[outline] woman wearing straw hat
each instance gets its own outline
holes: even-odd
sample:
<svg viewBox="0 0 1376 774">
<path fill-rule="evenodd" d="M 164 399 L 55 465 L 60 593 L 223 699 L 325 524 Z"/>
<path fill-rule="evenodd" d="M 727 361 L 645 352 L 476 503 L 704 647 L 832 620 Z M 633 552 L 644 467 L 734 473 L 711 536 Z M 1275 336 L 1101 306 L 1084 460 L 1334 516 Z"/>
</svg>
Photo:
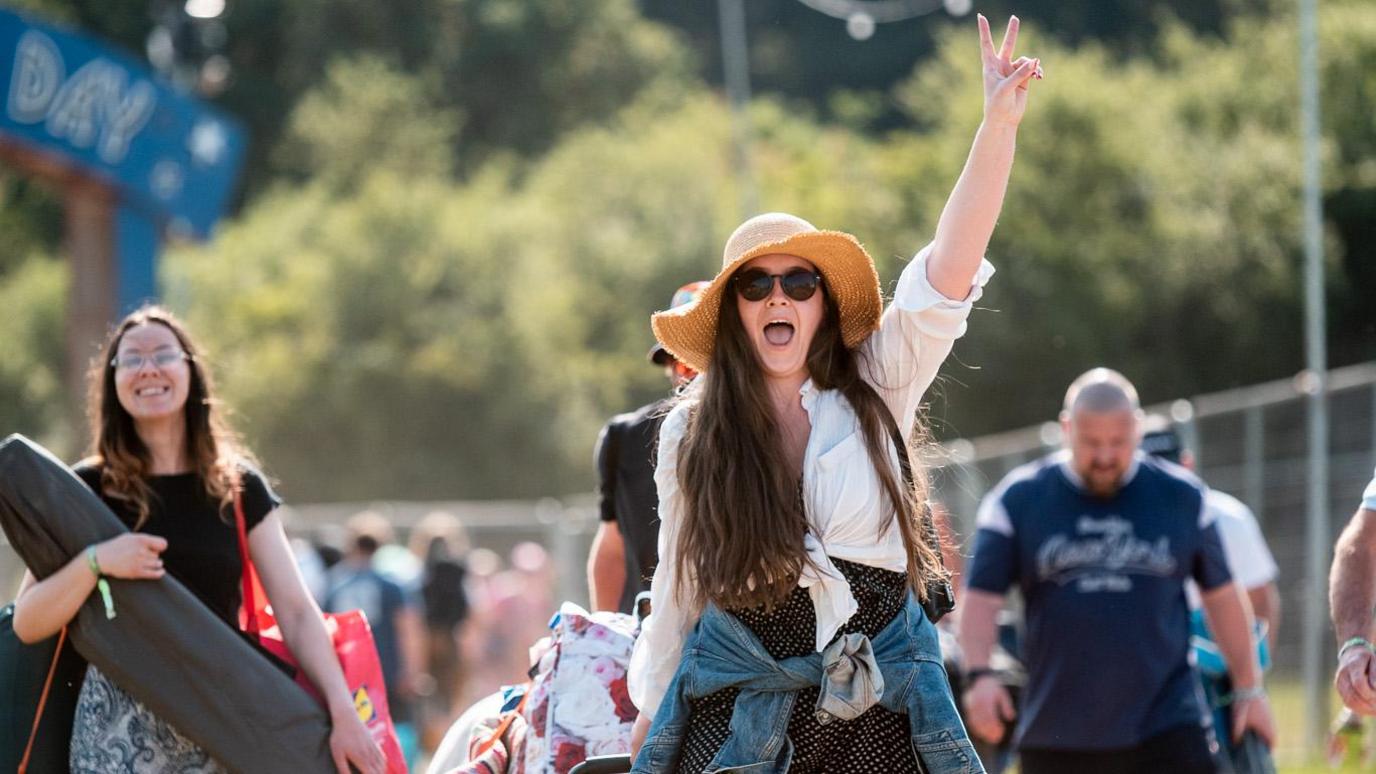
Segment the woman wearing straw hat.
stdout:
<svg viewBox="0 0 1376 774">
<path fill-rule="evenodd" d="M 630 666 L 630 694 L 641 711 L 634 733 L 635 772 L 929 772 L 982 771 L 955 711 L 932 625 L 920 605 L 943 572 L 937 555 L 919 534 L 925 500 L 923 477 L 904 466 L 920 401 L 994 269 L 982 260 L 1003 200 L 1029 83 L 1040 75 L 1038 60 L 1012 57 L 1019 21 L 1011 18 L 1001 49 L 995 50 L 986 18 L 979 16 L 986 107 L 970 156 L 939 221 L 934 239 L 902 272 L 894 300 L 885 311 L 874 263 L 856 238 L 777 212 L 742 223 L 727 242 L 721 271 L 694 303 L 654 315 L 655 334 L 670 353 L 702 374 L 662 423 L 656 479 L 660 500 L 660 561 L 652 582 L 652 606 Z"/>
</svg>

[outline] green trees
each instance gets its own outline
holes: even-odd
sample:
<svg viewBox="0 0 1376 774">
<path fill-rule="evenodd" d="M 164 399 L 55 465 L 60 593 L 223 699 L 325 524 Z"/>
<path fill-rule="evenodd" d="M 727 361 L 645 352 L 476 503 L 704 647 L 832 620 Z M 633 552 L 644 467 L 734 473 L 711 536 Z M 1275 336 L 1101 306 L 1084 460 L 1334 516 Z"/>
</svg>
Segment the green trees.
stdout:
<svg viewBox="0 0 1376 774">
<path fill-rule="evenodd" d="M 643 358 L 651 341 L 648 318 L 679 284 L 715 274 L 724 237 L 740 218 L 728 112 L 720 97 L 687 73 L 687 55 L 663 29 L 636 18 L 629 3 L 448 3 L 423 4 L 434 23 L 420 30 L 401 24 L 414 9 L 329 4 L 312 28 L 309 3 L 291 7 L 280 28 L 311 43 L 297 51 L 261 50 L 263 72 L 280 73 L 286 110 L 250 202 L 210 245 L 174 248 L 165 262 L 166 299 L 206 338 L 224 393 L 249 439 L 292 499 L 527 497 L 588 489 L 594 436 L 606 417 L 664 394 L 667 383 Z M 1149 401 L 1288 375 L 1300 367 L 1298 143 L 1293 19 L 1239 16 L 1219 39 L 1164 20 L 1155 46 L 1132 58 L 1088 42 L 1071 49 L 1029 24 L 1023 45 L 1043 58 L 1049 77 L 1036 85 L 1002 219 L 989 253 L 1000 269 L 938 386 L 931 413 L 937 435 L 976 434 L 1048 418 L 1071 377 L 1094 364 L 1113 365 L 1136 380 Z M 876 258 L 886 284 L 929 237 L 980 119 L 980 99 L 972 30 L 938 33 L 935 53 L 890 96 L 853 95 L 854 122 L 829 124 L 807 105 L 767 95 L 751 104 L 753 174 L 762 205 L 858 234 Z M 1376 166 L 1376 13 L 1365 2 L 1325 3 L 1323 39 L 1333 363 L 1376 357 L 1373 260 Z M 76 446 L 60 400 L 62 266 L 29 238 L 0 246 L 0 308 L 6 309 L 0 373 L 0 430 L 21 429 Z M 876 100 L 889 98 L 903 110 L 904 126 L 883 134 L 861 129 Z M 263 9 L 247 1 L 235 6 L 241 24 Z M 375 14 L 365 31 L 346 22 Z"/>
</svg>

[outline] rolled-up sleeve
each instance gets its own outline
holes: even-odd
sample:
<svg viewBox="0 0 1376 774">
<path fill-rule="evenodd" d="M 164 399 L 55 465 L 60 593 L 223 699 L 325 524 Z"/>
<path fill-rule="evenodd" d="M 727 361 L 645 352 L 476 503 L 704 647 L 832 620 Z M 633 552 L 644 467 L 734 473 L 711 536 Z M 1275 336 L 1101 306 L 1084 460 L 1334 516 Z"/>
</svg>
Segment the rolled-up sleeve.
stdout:
<svg viewBox="0 0 1376 774">
<path fill-rule="evenodd" d="M 1361 508 L 1368 510 L 1376 511 L 1376 477 L 1375 475 L 1366 488 L 1363 495 Z"/>
<path fill-rule="evenodd" d="M 678 584 L 676 560 L 682 501 L 677 472 L 678 452 L 686 424 L 687 407 L 681 404 L 666 417 L 660 429 L 655 477 L 659 500 L 660 527 L 658 541 L 659 560 L 651 584 L 651 615 L 646 618 L 634 647 L 628 671 L 628 689 L 632 700 L 643 714 L 653 717 L 665 694 L 681 659 L 682 645 L 695 619 L 681 605 L 676 593 Z"/>
<path fill-rule="evenodd" d="M 889 406 L 905 435 L 911 431 L 911 420 L 940 366 L 951 350 L 954 340 L 964 335 L 970 311 L 983 294 L 983 288 L 995 272 L 993 265 L 983 259 L 973 279 L 970 291 L 962 300 L 950 299 L 939 292 L 928 279 L 927 265 L 933 246 L 929 244 L 917 254 L 900 275 L 894 298 L 882 315 L 879 329 L 861 346 L 867 368 L 862 373 Z"/>
</svg>

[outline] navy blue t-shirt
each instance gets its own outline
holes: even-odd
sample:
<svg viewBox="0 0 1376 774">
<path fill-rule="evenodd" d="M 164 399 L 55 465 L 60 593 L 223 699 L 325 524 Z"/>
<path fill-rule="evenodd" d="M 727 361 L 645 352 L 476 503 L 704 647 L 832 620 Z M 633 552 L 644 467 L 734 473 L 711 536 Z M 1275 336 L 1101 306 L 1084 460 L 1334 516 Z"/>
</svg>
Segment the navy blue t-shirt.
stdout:
<svg viewBox="0 0 1376 774">
<path fill-rule="evenodd" d="M 974 555 L 967 569 L 970 588 L 1001 594 L 1016 582 L 1025 600 L 1026 632 L 1023 656 L 1028 672 L 1015 741 L 1023 749 L 1106 750 L 1132 747 L 1167 729 L 1205 721 L 1189 657 L 1189 614 L 1183 587 L 1191 576 L 1207 591 L 1231 581 L 1221 541 L 1203 506 L 1203 485 L 1183 468 L 1139 455 L 1122 488 L 1112 498 L 1097 498 L 1082 489 L 1063 452 L 1014 470 L 986 497 L 980 509 Z"/>
</svg>

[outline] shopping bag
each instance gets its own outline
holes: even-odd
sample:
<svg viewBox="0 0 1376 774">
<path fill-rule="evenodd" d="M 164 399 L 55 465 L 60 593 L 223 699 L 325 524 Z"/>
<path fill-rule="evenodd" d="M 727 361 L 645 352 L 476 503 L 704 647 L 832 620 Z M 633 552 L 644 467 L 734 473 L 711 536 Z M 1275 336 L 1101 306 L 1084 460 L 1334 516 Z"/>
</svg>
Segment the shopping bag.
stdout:
<svg viewBox="0 0 1376 774">
<path fill-rule="evenodd" d="M 324 613 L 324 622 L 340 664 L 359 717 L 386 756 L 388 774 L 407 774 L 407 765 L 390 715 L 380 660 L 366 616 L 359 610 L 340 613 Z M 243 570 L 242 579 L 243 608 L 241 612 L 241 624 L 245 632 L 256 638 L 269 653 L 296 668 L 296 682 L 324 706 L 324 699 L 299 667 L 276 622 L 247 548 L 247 534 L 241 496 L 235 495 L 235 512 Z"/>
</svg>

